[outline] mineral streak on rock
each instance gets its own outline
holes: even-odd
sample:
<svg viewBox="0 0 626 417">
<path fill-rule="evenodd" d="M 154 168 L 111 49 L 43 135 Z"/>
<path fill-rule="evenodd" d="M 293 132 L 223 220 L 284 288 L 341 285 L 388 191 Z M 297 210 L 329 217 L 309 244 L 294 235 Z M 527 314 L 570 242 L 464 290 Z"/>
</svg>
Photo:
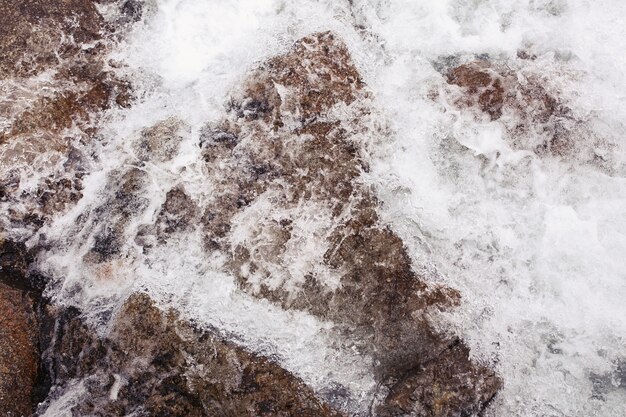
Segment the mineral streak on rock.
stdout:
<svg viewBox="0 0 626 417">
<path fill-rule="evenodd" d="M 252 73 L 243 89 L 235 93 L 228 106 L 228 117 L 220 123 L 206 126 L 201 142 L 209 174 L 219 182 L 203 215 L 207 249 L 225 251 L 231 255 L 228 266 L 235 276 L 241 289 L 257 297 L 268 299 L 286 309 L 303 310 L 335 323 L 341 333 L 354 337 L 360 351 L 375 357 L 378 380 L 392 390 L 381 409 L 389 415 L 468 415 L 482 408 L 497 391 L 501 381 L 489 370 L 471 362 L 461 342 L 434 329 L 428 318 L 429 308 L 444 309 L 459 302 L 459 294 L 453 289 L 430 285 L 413 271 L 409 257 L 401 240 L 380 221 L 376 213 L 378 202 L 359 175 L 368 169 L 359 138 L 380 135 L 365 122 L 372 111 L 371 97 L 352 62 L 345 45 L 329 31 L 302 38 L 289 53 L 269 60 Z M 482 100 L 491 105 L 498 101 L 497 92 Z M 407 392 L 400 407 L 396 392 Z M 415 376 L 403 376 L 408 369 L 415 369 Z M 451 377 L 442 378 L 440 371 Z"/>
<path fill-rule="evenodd" d="M 316 398 L 313 392 L 297 378 L 268 359 L 254 355 L 226 341 L 209 330 L 199 330 L 190 323 L 180 319 L 174 310 L 164 311 L 156 307 L 148 295 L 137 293 L 131 296 L 120 309 L 107 336 L 101 339 L 82 322 L 80 312 L 75 309 L 56 312 L 57 320 L 53 345 L 48 358 L 57 385 L 47 402 L 40 407 L 40 413 L 56 401 L 62 401 L 63 395 L 71 394 L 80 383 L 80 400 L 70 407 L 72 415 L 90 415 L 117 416 L 126 415 L 149 416 L 298 416 L 309 417 L 340 416 Z"/>
</svg>

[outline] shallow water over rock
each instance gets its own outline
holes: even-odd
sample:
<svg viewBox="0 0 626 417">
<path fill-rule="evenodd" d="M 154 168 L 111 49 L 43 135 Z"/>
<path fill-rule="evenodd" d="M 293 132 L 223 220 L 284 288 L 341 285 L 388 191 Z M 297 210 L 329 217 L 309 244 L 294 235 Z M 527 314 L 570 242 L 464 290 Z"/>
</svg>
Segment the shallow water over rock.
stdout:
<svg viewBox="0 0 626 417">
<path fill-rule="evenodd" d="M 587 48 L 574 29 L 581 15 L 607 23 L 604 10 L 625 11 L 611 2 L 592 9 L 577 0 L 558 2 L 498 2 L 313 1 L 245 0 L 237 4 L 182 0 L 71 1 L 0 3 L 0 36 L 0 209 L 2 341 L 0 411 L 14 415 L 256 415 L 304 416 L 617 415 L 623 408 L 624 323 L 620 317 L 623 236 L 624 166 L 619 88 L 605 90 L 621 72 L 620 60 L 606 61 L 607 52 L 620 43 L 614 32 L 598 27 L 607 42 Z M 570 38 L 551 33 L 558 25 Z"/>
</svg>

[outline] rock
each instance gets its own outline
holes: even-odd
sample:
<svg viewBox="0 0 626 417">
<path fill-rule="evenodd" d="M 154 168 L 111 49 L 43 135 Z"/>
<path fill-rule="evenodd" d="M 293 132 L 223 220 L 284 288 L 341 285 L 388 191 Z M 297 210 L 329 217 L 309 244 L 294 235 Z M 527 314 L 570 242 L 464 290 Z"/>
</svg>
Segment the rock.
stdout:
<svg viewBox="0 0 626 417">
<path fill-rule="evenodd" d="M 102 27 L 104 23 L 96 7 L 96 2 L 89 0 L 69 0 L 63 1 L 29 0 L 17 3 L 11 0 L 2 0 L 0 4 L 0 78 L 12 75 L 31 75 L 37 73 L 46 67 L 58 63 L 58 56 L 63 57 L 75 47 L 69 40 L 70 35 L 77 43 L 86 43 L 100 39 Z"/>
<path fill-rule="evenodd" d="M 79 399 L 69 410 L 75 415 L 87 415 L 116 416 L 120 415 L 157 416 L 303 416 L 318 417 L 339 415 L 317 399 L 312 391 L 298 379 L 269 360 L 250 353 L 223 339 L 209 330 L 200 330 L 191 324 L 180 319 L 174 310 L 161 311 L 146 294 L 136 293 L 127 300 L 113 320 L 110 332 L 102 339 L 81 320 L 80 312 L 74 308 L 58 312 L 54 343 L 49 361 L 57 385 L 47 403 L 40 407 L 40 413 L 71 390 L 76 390 L 77 380 L 82 388 Z"/>
<path fill-rule="evenodd" d="M 577 116 L 554 89 L 549 88 L 550 82 L 539 74 L 528 73 L 522 70 L 514 71 L 515 63 L 507 64 L 485 59 L 478 59 L 467 63 L 442 69 L 447 83 L 459 87 L 458 91 L 450 92 L 452 104 L 461 109 L 475 109 L 477 116 L 487 115 L 491 121 L 496 121 L 505 127 L 506 139 L 514 149 L 531 151 L 540 156 L 573 157 L 584 159 L 597 165 L 603 165 L 595 151 L 601 149 L 608 151 L 609 147 L 605 140 L 596 136 L 585 120 Z M 522 62 L 534 58 L 520 51 L 518 58 Z"/>
<path fill-rule="evenodd" d="M 29 295 L 23 291 L 8 286 L 0 281 L 0 415 L 10 417 L 30 416 L 33 411 L 35 404 L 36 385 L 38 376 L 39 364 L 38 335 L 39 331 L 36 315 L 33 306 L 33 301 Z M 3 268 L 2 273 L 6 273 Z"/>
<path fill-rule="evenodd" d="M 39 304 L 47 281 L 30 268 L 33 258 L 23 242 L 17 242 L 0 237 L 0 415 L 11 417 L 31 415 L 37 403 L 45 397 L 48 388 L 40 359 L 41 348 Z"/>
<path fill-rule="evenodd" d="M 30 262 L 25 244 L 21 242 L 17 242 L 0 237 L 0 282 L 21 289 L 28 289 L 28 284 L 26 278 Z"/>
<path fill-rule="evenodd" d="M 493 395 L 499 388 L 499 382 L 493 373 L 471 366 L 469 360 L 459 361 L 461 357 L 468 358 L 469 350 L 460 343 L 452 346 L 435 360 L 424 365 L 407 371 L 401 379 L 391 385 L 390 392 L 385 401 L 384 405 L 378 406 L 377 415 L 381 417 L 394 416 L 408 416 L 433 417 L 467 415 L 478 415 L 484 405 L 491 401 Z M 474 404 L 474 408 L 467 405 Z"/>
<path fill-rule="evenodd" d="M 121 8 L 122 14 L 132 21 L 136 22 L 141 20 L 143 13 L 144 5 L 143 1 L 133 0 L 127 0 L 123 2 Z"/>
<path fill-rule="evenodd" d="M 420 369 L 432 364 L 441 364 L 452 379 L 457 373 L 466 381 L 467 390 L 437 381 L 440 370 L 420 374 L 419 384 L 422 388 L 437 383 L 455 393 L 455 405 L 442 405 L 440 415 L 467 415 L 481 409 L 498 390 L 500 381 L 491 370 L 470 362 L 465 346 L 455 338 L 435 329 L 428 318 L 430 309 L 442 310 L 459 303 L 459 293 L 453 289 L 428 284 L 428 279 L 415 273 L 403 242 L 381 222 L 377 214 L 378 202 L 360 177 L 368 168 L 359 139 L 381 135 L 369 127 L 368 116 L 375 112 L 371 103 L 371 94 L 361 80 L 344 44 L 332 33 L 324 32 L 305 37 L 287 54 L 271 59 L 252 72 L 243 87 L 232 94 L 226 120 L 206 127 L 201 142 L 210 177 L 216 179 L 210 203 L 204 207 L 203 219 L 207 250 L 224 250 L 230 257 L 228 265 L 242 290 L 256 297 L 267 299 L 286 309 L 303 310 L 334 323 L 338 331 L 356 340 L 359 350 L 375 358 L 375 374 L 381 382 L 404 375 L 407 369 Z M 493 89 L 482 100 L 495 116 L 501 88 L 485 76 L 470 76 L 476 84 Z M 410 407 L 434 410 L 445 400 L 431 394 L 413 399 Z M 394 396 L 389 396 L 386 401 L 392 404 Z"/>
<path fill-rule="evenodd" d="M 189 132 L 190 128 L 181 121 L 175 118 L 169 118 L 149 128 L 145 129 L 141 132 L 140 139 L 136 144 L 134 148 L 136 155 L 141 161 L 166 162 L 172 159 L 178 151 L 180 143 L 184 134 Z"/>
<path fill-rule="evenodd" d="M 0 219 L 0 226 L 6 230 L 20 230 L 21 239 L 32 234 L 56 215 L 66 211 L 82 198 L 81 179 L 85 169 L 83 162 L 87 159 L 89 144 L 97 138 L 97 122 L 103 113 L 113 106 L 128 107 L 133 99 L 130 84 L 113 73 L 105 63 L 113 37 L 124 30 L 124 25 L 110 26 L 98 10 L 98 2 L 91 0 L 57 0 L 51 1 L 29 0 L 24 2 L 0 1 L 0 77 L 6 80 L 3 86 L 3 114 L 9 124 L 0 127 L 0 203 L 4 203 L 9 215 Z M 35 76 L 45 70 L 49 73 L 44 80 Z"/>
<path fill-rule="evenodd" d="M 468 100 L 477 99 L 477 104 L 483 112 L 488 113 L 492 120 L 496 120 L 500 118 L 502 114 L 502 108 L 504 101 L 504 89 L 499 75 L 491 72 L 489 67 L 480 61 L 473 64 L 461 65 L 449 71 L 447 75 L 448 83 L 457 85 L 467 90 Z M 468 105 L 474 104 L 469 100 Z"/>
<path fill-rule="evenodd" d="M 301 38 L 290 52 L 263 62 L 231 96 L 224 120 L 206 123 L 199 141 L 211 192 L 198 202 L 181 183 L 166 189 L 162 205 L 149 217 L 150 200 L 144 195 L 150 186 L 148 163 L 159 164 L 170 161 L 189 128 L 177 119 L 167 119 L 141 132 L 132 149 L 138 164 L 110 172 L 103 200 L 87 207 L 68 231 L 68 236 L 81 236 L 87 245 L 80 265 L 97 280 L 114 275 L 121 260 L 133 261 L 137 244 L 147 251 L 178 233 L 203 231 L 207 253 L 218 251 L 227 272 L 234 276 L 239 290 L 288 310 L 300 310 L 332 324 L 340 340 L 354 341 L 354 348 L 373 362 L 370 370 L 381 389 L 371 406 L 371 415 L 453 416 L 480 413 L 502 384 L 492 370 L 470 360 L 467 347 L 454 336 L 439 329 L 431 313 L 453 307 L 461 301 L 459 291 L 430 283 L 429 277 L 418 274 L 402 241 L 378 216 L 379 202 L 362 176 L 368 169 L 367 144 L 385 137 L 388 132 L 379 125 L 371 94 L 351 60 L 346 46 L 332 33 L 324 32 Z M 52 304 L 38 308 L 44 368 L 52 388 L 46 401 L 36 410 L 40 414 L 61 406 L 74 415 L 260 416 L 340 416 L 325 400 L 337 404 L 350 395 L 343 386 L 317 393 L 273 360 L 248 352 L 213 329 L 202 329 L 179 317 L 175 310 L 161 310 L 146 294 L 133 294 L 120 306 L 99 312 L 100 323 L 86 320 L 79 308 Z M 80 199 L 84 164 L 77 140 L 65 140 L 69 125 L 83 130 L 82 140 L 93 140 L 97 114 L 115 103 L 115 86 L 103 88 L 97 63 L 87 60 L 58 73 L 84 84 L 84 88 L 41 101 L 39 106 L 20 112 L 5 143 L 17 144 L 20 139 L 38 137 L 41 145 L 56 144 L 64 169 L 53 171 L 33 194 L 18 192 L 21 182 L 6 174 L 2 194 L 3 203 L 18 207 L 12 226 L 26 222 L 25 211 L 36 216 L 31 225 L 34 230 Z M 34 276 L 28 255 L 23 262 L 24 277 Z M 151 223 L 136 227 L 138 218 L 152 218 Z M 489 96 L 484 103 L 497 103 L 497 96 Z"/>
<path fill-rule="evenodd" d="M 86 230 L 90 230 L 93 236 L 93 243 L 91 248 L 84 258 L 85 263 L 99 264 L 113 259 L 123 253 L 126 242 L 132 239 L 126 234 L 126 228 L 135 215 L 145 209 L 149 202 L 148 198 L 142 194 L 147 181 L 146 174 L 143 170 L 134 167 L 124 171 L 111 172 L 107 188 L 112 192 L 100 205 L 95 208 L 86 222 L 82 227 Z M 107 222 L 100 222 L 102 216 L 106 216 Z"/>
</svg>

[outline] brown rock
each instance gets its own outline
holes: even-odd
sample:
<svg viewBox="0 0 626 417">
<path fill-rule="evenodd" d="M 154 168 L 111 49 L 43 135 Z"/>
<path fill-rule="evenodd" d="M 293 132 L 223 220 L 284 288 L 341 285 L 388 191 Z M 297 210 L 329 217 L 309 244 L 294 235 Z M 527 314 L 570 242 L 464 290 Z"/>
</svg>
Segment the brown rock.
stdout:
<svg viewBox="0 0 626 417">
<path fill-rule="evenodd" d="M 128 107 L 132 100 L 131 85 L 105 68 L 105 60 L 112 37 L 124 27 L 109 27 L 99 13 L 94 0 L 29 0 L 24 2 L 0 1 L 0 77 L 9 79 L 2 111 L 11 124 L 0 132 L 0 201 L 10 203 L 9 218 L 0 220 L 0 227 L 35 231 L 57 214 L 66 211 L 82 197 L 80 179 L 85 168 L 76 161 L 84 160 L 85 144 L 93 141 L 97 133 L 97 121 L 104 111 L 115 105 Z M 32 181 L 35 176 L 39 183 L 35 189 L 21 190 L 18 184 Z M 48 69 L 52 76 L 44 82 L 30 77 Z"/>
<path fill-rule="evenodd" d="M 80 313 L 72 308 L 58 315 L 57 331 L 51 359 L 58 386 L 54 391 L 56 398 L 71 386 L 67 383 L 75 378 L 83 384 L 87 393 L 71 408 L 74 415 L 88 415 L 94 413 L 104 416 L 128 415 L 134 412 L 142 416 L 303 416 L 318 417 L 339 415 L 315 397 L 314 393 L 298 379 L 269 360 L 252 354 L 209 331 L 199 330 L 189 323 L 179 319 L 175 311 L 161 311 L 146 294 L 134 294 L 129 298 L 113 320 L 111 331 L 106 338 L 98 338 L 92 330 L 82 322 Z"/>
<path fill-rule="evenodd" d="M 223 251 L 227 259 L 225 268 L 235 276 L 239 289 L 255 297 L 266 299 L 286 309 L 302 310 L 335 324 L 335 333 L 354 342 L 358 351 L 373 359 L 372 371 L 381 387 L 389 392 L 372 405 L 372 415 L 470 415 L 483 409 L 502 383 L 490 369 L 470 361 L 467 348 L 454 336 L 441 331 L 431 322 L 430 313 L 460 303 L 457 290 L 431 284 L 428 277 L 416 273 L 402 240 L 382 222 L 377 213 L 379 203 L 361 176 L 369 168 L 361 141 L 386 134 L 368 119 L 374 112 L 371 94 L 360 78 L 345 45 L 328 31 L 303 38 L 290 52 L 261 64 L 230 100 L 224 120 L 205 126 L 200 141 L 212 192 L 200 206 L 181 184 L 168 191 L 153 223 L 141 226 L 137 236 L 128 236 L 134 219 L 149 206 L 144 194 L 148 180 L 145 171 L 136 167 L 110 173 L 109 197 L 78 220 L 81 233 L 93 236 L 93 245 L 83 259 L 87 267 L 100 266 L 103 275 L 115 273 L 107 265 L 125 256 L 131 238 L 148 250 L 174 234 L 190 230 L 200 219 L 208 251 Z M 77 309 L 48 306 L 47 317 L 54 323 L 45 359 L 54 388 L 40 412 L 65 394 L 79 396 L 72 408 L 73 414 L 198 416 L 211 415 L 325 416 L 338 415 L 300 380 L 273 361 L 246 351 L 212 330 L 202 330 L 178 317 L 177 312 L 160 310 L 146 295 L 134 294 L 113 315 L 103 336 L 90 327 Z M 166 162 L 176 150 L 183 126 L 172 118 L 142 132 L 134 150 L 140 162 Z M 45 197 L 50 210 L 57 208 L 55 198 Z M 77 114 L 58 123 L 74 123 L 81 118 Z M 23 124 L 30 130 L 42 128 L 35 122 Z M 73 181 L 59 187 L 73 189 Z M 482 100 L 497 102 L 497 95 Z"/>
<path fill-rule="evenodd" d="M 441 363 L 450 375 L 463 374 L 467 388 L 439 383 L 456 394 L 455 406 L 443 406 L 440 415 L 466 414 L 481 409 L 500 387 L 500 381 L 491 371 L 470 361 L 464 347 L 453 337 L 436 330 L 428 319 L 429 309 L 444 309 L 459 302 L 459 293 L 453 289 L 429 285 L 427 279 L 415 273 L 403 242 L 379 220 L 377 213 L 378 202 L 359 177 L 368 166 L 354 137 L 381 134 L 370 130 L 365 121 L 373 110 L 370 105 L 371 95 L 361 80 L 344 44 L 330 32 L 312 35 L 300 40 L 289 53 L 269 60 L 253 71 L 244 87 L 234 93 L 229 105 L 227 118 L 218 124 L 207 126 L 201 141 L 210 176 L 217 179 L 211 201 L 205 208 L 203 219 L 208 250 L 224 250 L 231 256 L 228 265 L 242 290 L 254 296 L 267 299 L 287 309 L 303 310 L 335 323 L 337 330 L 358 341 L 360 351 L 372 356 L 376 362 L 375 371 L 380 381 L 399 377 L 407 371 Z M 487 74 L 458 71 L 457 80 L 482 93 L 478 101 L 497 118 L 502 101 L 502 87 Z M 442 400 L 434 394 L 411 402 L 417 407 L 436 409 Z M 423 375 L 419 383 L 425 386 L 436 383 L 437 370 Z M 297 271 L 291 268 L 291 262 L 301 262 L 307 260 Z"/>
<path fill-rule="evenodd" d="M 0 5 L 0 77 L 15 75 L 25 76 L 34 74 L 49 66 L 58 63 L 57 54 L 63 56 L 76 46 L 63 40 L 63 34 L 70 36 L 79 43 L 88 42 L 100 39 L 103 21 L 96 8 L 96 2 L 92 0 L 31 0 L 16 2 L 12 0 L 1 0 Z"/>
<path fill-rule="evenodd" d="M 24 292 L 8 286 L 0 281 L 0 415 L 9 417 L 30 416 L 34 407 L 34 398 L 39 366 L 38 337 L 38 326 L 36 317 L 33 307 L 33 300 Z"/>
<path fill-rule="evenodd" d="M 477 62 L 478 63 L 462 65 L 452 69 L 447 75 L 447 82 L 467 89 L 467 105 L 473 104 L 472 101 L 477 100 L 477 104 L 482 111 L 488 114 L 492 120 L 496 120 L 500 118 L 502 114 L 502 108 L 504 101 L 504 89 L 499 74 L 495 73 L 487 66 Z"/>
<path fill-rule="evenodd" d="M 181 121 L 175 118 L 169 118 L 149 128 L 145 129 L 141 132 L 140 140 L 135 147 L 135 152 L 138 158 L 142 161 L 151 160 L 157 162 L 165 162 L 170 160 L 177 154 L 182 135 L 190 129 Z"/>
<path fill-rule="evenodd" d="M 516 72 L 501 63 L 484 60 L 478 60 L 447 69 L 444 76 L 449 84 L 460 87 L 459 91 L 451 93 L 453 104 L 462 109 L 478 109 L 477 115 L 487 115 L 493 121 L 497 121 L 505 127 L 509 143 L 513 148 L 532 151 L 539 155 L 550 155 L 560 157 L 578 157 L 596 164 L 603 158 L 595 153 L 595 149 L 608 150 L 609 146 L 602 138 L 598 138 L 582 119 L 577 119 L 572 110 L 564 102 L 558 93 L 547 88 L 549 81 L 540 75 Z M 522 54 L 517 57 L 521 60 L 533 59 L 529 55 Z"/>
<path fill-rule="evenodd" d="M 499 382 L 493 373 L 483 368 L 477 368 L 469 365 L 469 350 L 460 343 L 452 346 L 445 352 L 433 361 L 405 372 L 401 379 L 393 384 L 384 404 L 378 407 L 377 415 L 381 417 L 394 416 L 440 417 L 445 416 L 472 415 L 478 415 L 482 407 L 492 399 L 494 394 L 499 388 Z M 473 408 L 468 404 L 475 404 Z M 466 358 L 465 362 L 459 359 Z"/>
</svg>

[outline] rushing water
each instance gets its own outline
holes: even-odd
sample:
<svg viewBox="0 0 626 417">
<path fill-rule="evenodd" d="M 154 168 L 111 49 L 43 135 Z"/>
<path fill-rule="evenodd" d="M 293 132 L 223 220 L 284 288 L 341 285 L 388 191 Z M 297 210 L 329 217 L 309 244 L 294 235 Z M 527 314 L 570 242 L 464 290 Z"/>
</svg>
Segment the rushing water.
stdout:
<svg viewBox="0 0 626 417">
<path fill-rule="evenodd" d="M 188 317 L 225 332 L 255 350 L 274 357 L 320 392 L 336 382 L 352 389 L 355 410 L 372 394 L 374 381 L 367 371 L 368 360 L 348 347 L 333 342 L 332 326 L 304 313 L 286 311 L 235 291 L 234 279 L 223 272 L 219 255 L 207 260 L 199 231 L 172 240 L 143 255 L 130 241 L 115 272 L 91 269 L 78 261 L 92 244 L 97 209 L 107 198 L 108 185 L 119 169 L 135 166 L 132 147 L 142 129 L 173 116 L 186 124 L 177 156 L 170 161 L 145 165 L 150 182 L 145 186 L 146 207 L 131 229 L 152 217 L 173 184 L 182 183 L 197 202 L 211 194 L 212 181 L 204 175 L 198 141 L 200 128 L 208 121 L 220 119 L 230 91 L 257 62 L 286 50 L 297 38 L 318 30 L 333 30 L 343 38 L 374 97 L 381 124 L 389 126 L 389 136 L 369 146 L 372 168 L 368 176 L 383 203 L 382 216 L 403 238 L 416 265 L 437 273 L 438 280 L 462 291 L 462 306 L 440 318 L 442 324 L 464 337 L 478 360 L 491 364 L 504 379 L 504 387 L 487 413 L 496 416 L 626 416 L 626 158 L 623 137 L 626 133 L 626 25 L 626 4 L 620 1 L 512 0 L 387 1 L 163 0 L 150 5 L 144 18 L 112 55 L 134 81 L 140 98 L 131 109 L 112 110 L 108 115 L 93 171 L 85 180 L 84 198 L 45 232 L 61 242 L 69 230 L 72 238 L 43 262 L 59 277 L 58 300 L 87 306 L 94 319 L 104 322 L 112 307 L 131 289 L 144 288 L 163 304 L 176 306 Z M 539 153 L 512 144 L 503 120 L 484 120 L 445 99 L 451 92 L 440 71 L 440 62 L 483 55 L 508 67 L 518 76 L 538 76 L 585 124 L 573 133 L 580 151 L 566 156 Z M 520 49 L 537 57 L 533 60 L 515 60 Z M 590 152 L 600 155 L 602 165 L 584 158 Z"/>
</svg>

